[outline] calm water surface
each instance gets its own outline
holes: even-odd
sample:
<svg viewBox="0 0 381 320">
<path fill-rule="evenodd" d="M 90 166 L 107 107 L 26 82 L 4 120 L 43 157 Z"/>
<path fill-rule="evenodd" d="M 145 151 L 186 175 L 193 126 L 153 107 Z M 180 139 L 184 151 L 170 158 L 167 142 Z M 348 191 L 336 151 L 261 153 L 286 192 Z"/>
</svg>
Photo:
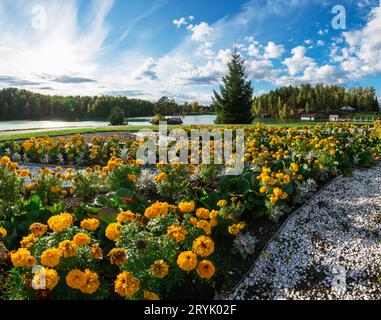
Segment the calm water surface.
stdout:
<svg viewBox="0 0 381 320">
<path fill-rule="evenodd" d="M 15 130 L 39 129 L 60 128 L 70 128 L 97 127 L 101 127 L 108 126 L 108 122 L 102 121 L 81 121 L 77 122 L 63 121 L 38 121 L 23 120 L 19 121 L 0 121 L 0 131 Z M 186 116 L 184 119 L 184 125 L 207 125 L 214 124 L 214 120 L 216 119 L 216 115 L 201 115 L 197 116 Z M 129 124 L 132 126 L 152 125 L 150 124 L 151 117 L 142 117 L 138 118 L 133 118 L 129 119 Z"/>
</svg>

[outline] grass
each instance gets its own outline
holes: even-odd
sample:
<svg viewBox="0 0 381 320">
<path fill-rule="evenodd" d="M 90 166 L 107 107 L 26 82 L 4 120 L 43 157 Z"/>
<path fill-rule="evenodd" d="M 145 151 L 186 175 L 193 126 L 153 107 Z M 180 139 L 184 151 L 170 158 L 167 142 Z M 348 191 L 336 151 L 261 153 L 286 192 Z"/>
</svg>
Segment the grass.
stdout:
<svg viewBox="0 0 381 320">
<path fill-rule="evenodd" d="M 58 136 L 67 136 L 75 134 L 111 133 L 114 132 L 128 132 L 135 133 L 142 130 L 147 130 L 158 131 L 160 126 L 148 125 L 137 125 L 135 126 L 126 126 L 104 127 L 76 128 L 57 130 L 49 130 L 39 131 L 40 129 L 10 130 L 0 135 L 0 141 L 8 141 L 29 139 L 33 137 Z M 261 120 L 255 120 L 252 125 L 238 125 L 235 127 L 241 128 L 254 126 L 260 123 L 262 123 L 268 126 L 278 126 L 286 128 L 291 127 L 297 127 L 312 126 L 323 123 L 321 122 L 309 122 L 297 120 L 288 120 L 266 119 Z M 182 127 L 178 125 L 173 126 L 169 126 L 167 128 L 174 129 Z M 216 128 L 224 128 L 226 125 L 212 125 Z M 362 123 L 358 122 L 354 122 L 357 124 L 366 124 L 367 122 Z M 21 131 L 30 131 L 35 130 L 32 132 L 18 132 Z M 186 128 L 190 126 L 182 126 Z"/>
</svg>

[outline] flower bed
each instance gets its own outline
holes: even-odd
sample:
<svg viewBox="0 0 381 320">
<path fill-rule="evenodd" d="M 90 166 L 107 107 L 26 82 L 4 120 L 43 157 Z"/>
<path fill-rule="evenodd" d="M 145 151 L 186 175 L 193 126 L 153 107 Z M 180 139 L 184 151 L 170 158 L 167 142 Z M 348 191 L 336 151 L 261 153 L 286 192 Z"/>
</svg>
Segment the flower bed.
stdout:
<svg viewBox="0 0 381 320">
<path fill-rule="evenodd" d="M 370 166 L 381 154 L 380 140 L 369 126 L 335 125 L 300 129 L 257 126 L 246 129 L 245 170 L 240 176 L 222 176 L 223 166 L 215 164 L 194 166 L 180 163 L 170 164 L 159 163 L 155 174 L 133 158 L 134 151 L 125 155 L 126 144 L 131 151 L 136 150 L 137 142 L 116 138 L 109 139 L 94 138 L 90 145 L 79 134 L 69 139 L 34 139 L 24 142 L 3 145 L 0 149 L 7 154 L 0 159 L 0 237 L 9 250 L 8 254 L 0 247 L 0 264 L 5 285 L 0 289 L 4 299 L 107 299 L 111 298 L 142 299 L 198 298 L 211 299 L 224 278 L 236 264 L 253 255 L 257 241 L 262 235 L 250 233 L 257 219 L 276 220 L 289 213 L 314 193 L 320 185 L 340 173 L 349 174 L 354 166 Z M 84 161 L 93 165 L 83 170 L 57 168 L 53 169 L 42 168 L 35 176 L 18 165 L 15 160 L 25 158 L 39 163 L 48 153 L 50 163 L 74 163 L 80 154 L 85 154 Z"/>
</svg>

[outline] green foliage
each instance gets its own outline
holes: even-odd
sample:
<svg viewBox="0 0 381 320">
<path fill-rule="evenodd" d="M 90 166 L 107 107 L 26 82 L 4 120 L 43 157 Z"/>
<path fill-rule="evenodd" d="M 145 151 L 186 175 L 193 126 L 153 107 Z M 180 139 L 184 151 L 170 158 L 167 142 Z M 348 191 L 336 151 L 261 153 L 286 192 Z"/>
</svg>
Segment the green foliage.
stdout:
<svg viewBox="0 0 381 320">
<path fill-rule="evenodd" d="M 49 119 L 79 120 L 96 119 L 107 119 L 112 108 L 119 105 L 124 111 L 126 117 L 140 117 L 153 115 L 153 108 L 154 106 L 152 102 L 138 99 L 130 99 L 120 96 L 96 96 L 92 97 L 88 96 L 64 96 L 52 96 L 35 93 L 22 89 L 8 88 L 0 91 L 0 119 L 8 120 L 25 119 L 34 119 L 38 120 Z"/>
<path fill-rule="evenodd" d="M 0 164 L 0 200 L 4 203 L 13 203 L 20 199 L 23 187 L 24 179 L 19 176 L 15 171 L 10 169 L 10 168 Z"/>
<path fill-rule="evenodd" d="M 74 197 L 88 202 L 93 200 L 96 196 L 102 189 L 100 176 L 97 172 L 89 171 L 91 172 L 83 171 L 76 171 L 72 180 L 72 186 L 74 190 Z"/>
<path fill-rule="evenodd" d="M 299 118 L 301 114 L 305 113 L 307 114 L 316 113 L 318 117 L 327 118 L 330 113 L 338 114 L 342 113 L 341 108 L 348 106 L 352 107 L 358 112 L 379 112 L 379 105 L 376 95 L 376 91 L 373 87 L 367 88 L 354 88 L 348 89 L 335 85 L 330 85 L 318 84 L 314 86 L 308 84 L 304 84 L 297 87 L 290 86 L 278 88 L 260 96 L 254 99 L 252 106 L 252 112 L 255 117 L 262 114 L 266 114 L 273 118 L 287 119 L 285 118 L 294 119 Z"/>
<path fill-rule="evenodd" d="M 251 82 L 247 81 L 247 76 L 245 71 L 244 60 L 236 50 L 233 54 L 228 64 L 229 72 L 222 80 L 223 84 L 220 88 L 220 94 L 214 91 L 214 104 L 217 109 L 218 115 L 217 123 L 224 124 L 248 124 L 252 122 L 251 109 L 253 90 Z"/>
<path fill-rule="evenodd" d="M 59 173 L 51 174 L 42 170 L 38 174 L 34 176 L 32 181 L 33 185 L 32 195 L 38 195 L 44 204 L 45 205 L 52 205 L 62 200 L 63 198 L 62 192 L 63 190 L 63 181 L 60 177 Z"/>
<path fill-rule="evenodd" d="M 139 168 L 134 165 L 121 164 L 119 165 L 109 173 L 106 179 L 105 183 L 107 190 L 116 191 L 122 188 L 126 188 L 131 190 L 135 190 L 136 186 L 133 180 L 131 180 L 131 175 L 137 176 L 139 173 Z"/>
<path fill-rule="evenodd" d="M 117 106 L 112 109 L 109 117 L 108 120 L 109 121 L 111 125 L 115 126 L 124 124 L 124 120 L 125 114 L 124 116 L 124 111 L 121 107 Z"/>
<path fill-rule="evenodd" d="M 155 103 L 154 110 L 155 115 L 163 116 L 172 115 L 180 112 L 180 109 L 178 104 L 176 103 L 174 99 L 170 99 L 169 97 L 165 96 L 161 98 Z"/>
<path fill-rule="evenodd" d="M 64 210 L 64 206 L 61 202 L 52 206 L 44 206 L 39 196 L 33 195 L 28 200 L 20 199 L 11 206 L 7 207 L 3 206 L 0 210 L 0 220 L 2 221 L 2 225 L 8 230 L 9 234 L 5 240 L 8 248 L 13 249 L 17 246 L 23 235 L 28 234 L 30 225 L 35 222 L 46 223 L 51 216 L 58 214 Z"/>
</svg>

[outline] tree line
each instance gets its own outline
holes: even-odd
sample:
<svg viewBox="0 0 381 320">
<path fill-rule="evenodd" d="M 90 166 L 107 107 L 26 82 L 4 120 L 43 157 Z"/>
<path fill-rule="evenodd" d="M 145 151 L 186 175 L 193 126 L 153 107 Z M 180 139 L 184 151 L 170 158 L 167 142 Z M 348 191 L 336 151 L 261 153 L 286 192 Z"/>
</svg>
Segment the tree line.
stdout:
<svg viewBox="0 0 381 320">
<path fill-rule="evenodd" d="M 52 120 L 56 119 L 65 120 L 86 120 L 107 119 L 113 109 L 117 107 L 122 109 L 126 118 L 139 117 L 151 117 L 158 113 L 164 116 L 176 114 L 201 114 L 214 111 L 207 106 L 202 105 L 197 102 L 179 104 L 173 99 L 166 97 L 162 97 L 155 103 L 146 100 L 136 99 L 132 99 L 121 96 L 69 96 L 47 95 L 32 92 L 27 90 L 14 88 L 7 88 L 0 90 L 0 120 Z"/>
<path fill-rule="evenodd" d="M 376 112 L 380 111 L 375 89 L 371 87 L 363 88 L 363 87 L 347 89 L 337 85 L 330 85 L 318 84 L 314 86 L 308 84 L 304 84 L 299 86 L 292 86 L 284 87 L 274 90 L 255 98 L 252 104 L 252 111 L 254 116 L 267 115 L 272 118 L 289 119 L 299 118 L 301 114 L 315 114 L 323 116 L 333 112 L 340 112 L 343 107 L 351 107 L 357 112 Z"/>
<path fill-rule="evenodd" d="M 50 120 L 54 119 L 71 120 L 84 120 L 107 119 L 111 111 L 114 107 L 118 107 L 122 108 L 126 117 L 134 117 L 153 116 L 154 103 L 145 100 L 137 99 L 130 99 L 126 97 L 118 96 L 96 96 L 92 97 L 88 96 L 53 96 L 36 93 L 22 89 L 11 88 L 7 88 L 0 91 L 0 120 L 22 120 L 26 119 L 37 120 Z"/>
</svg>

